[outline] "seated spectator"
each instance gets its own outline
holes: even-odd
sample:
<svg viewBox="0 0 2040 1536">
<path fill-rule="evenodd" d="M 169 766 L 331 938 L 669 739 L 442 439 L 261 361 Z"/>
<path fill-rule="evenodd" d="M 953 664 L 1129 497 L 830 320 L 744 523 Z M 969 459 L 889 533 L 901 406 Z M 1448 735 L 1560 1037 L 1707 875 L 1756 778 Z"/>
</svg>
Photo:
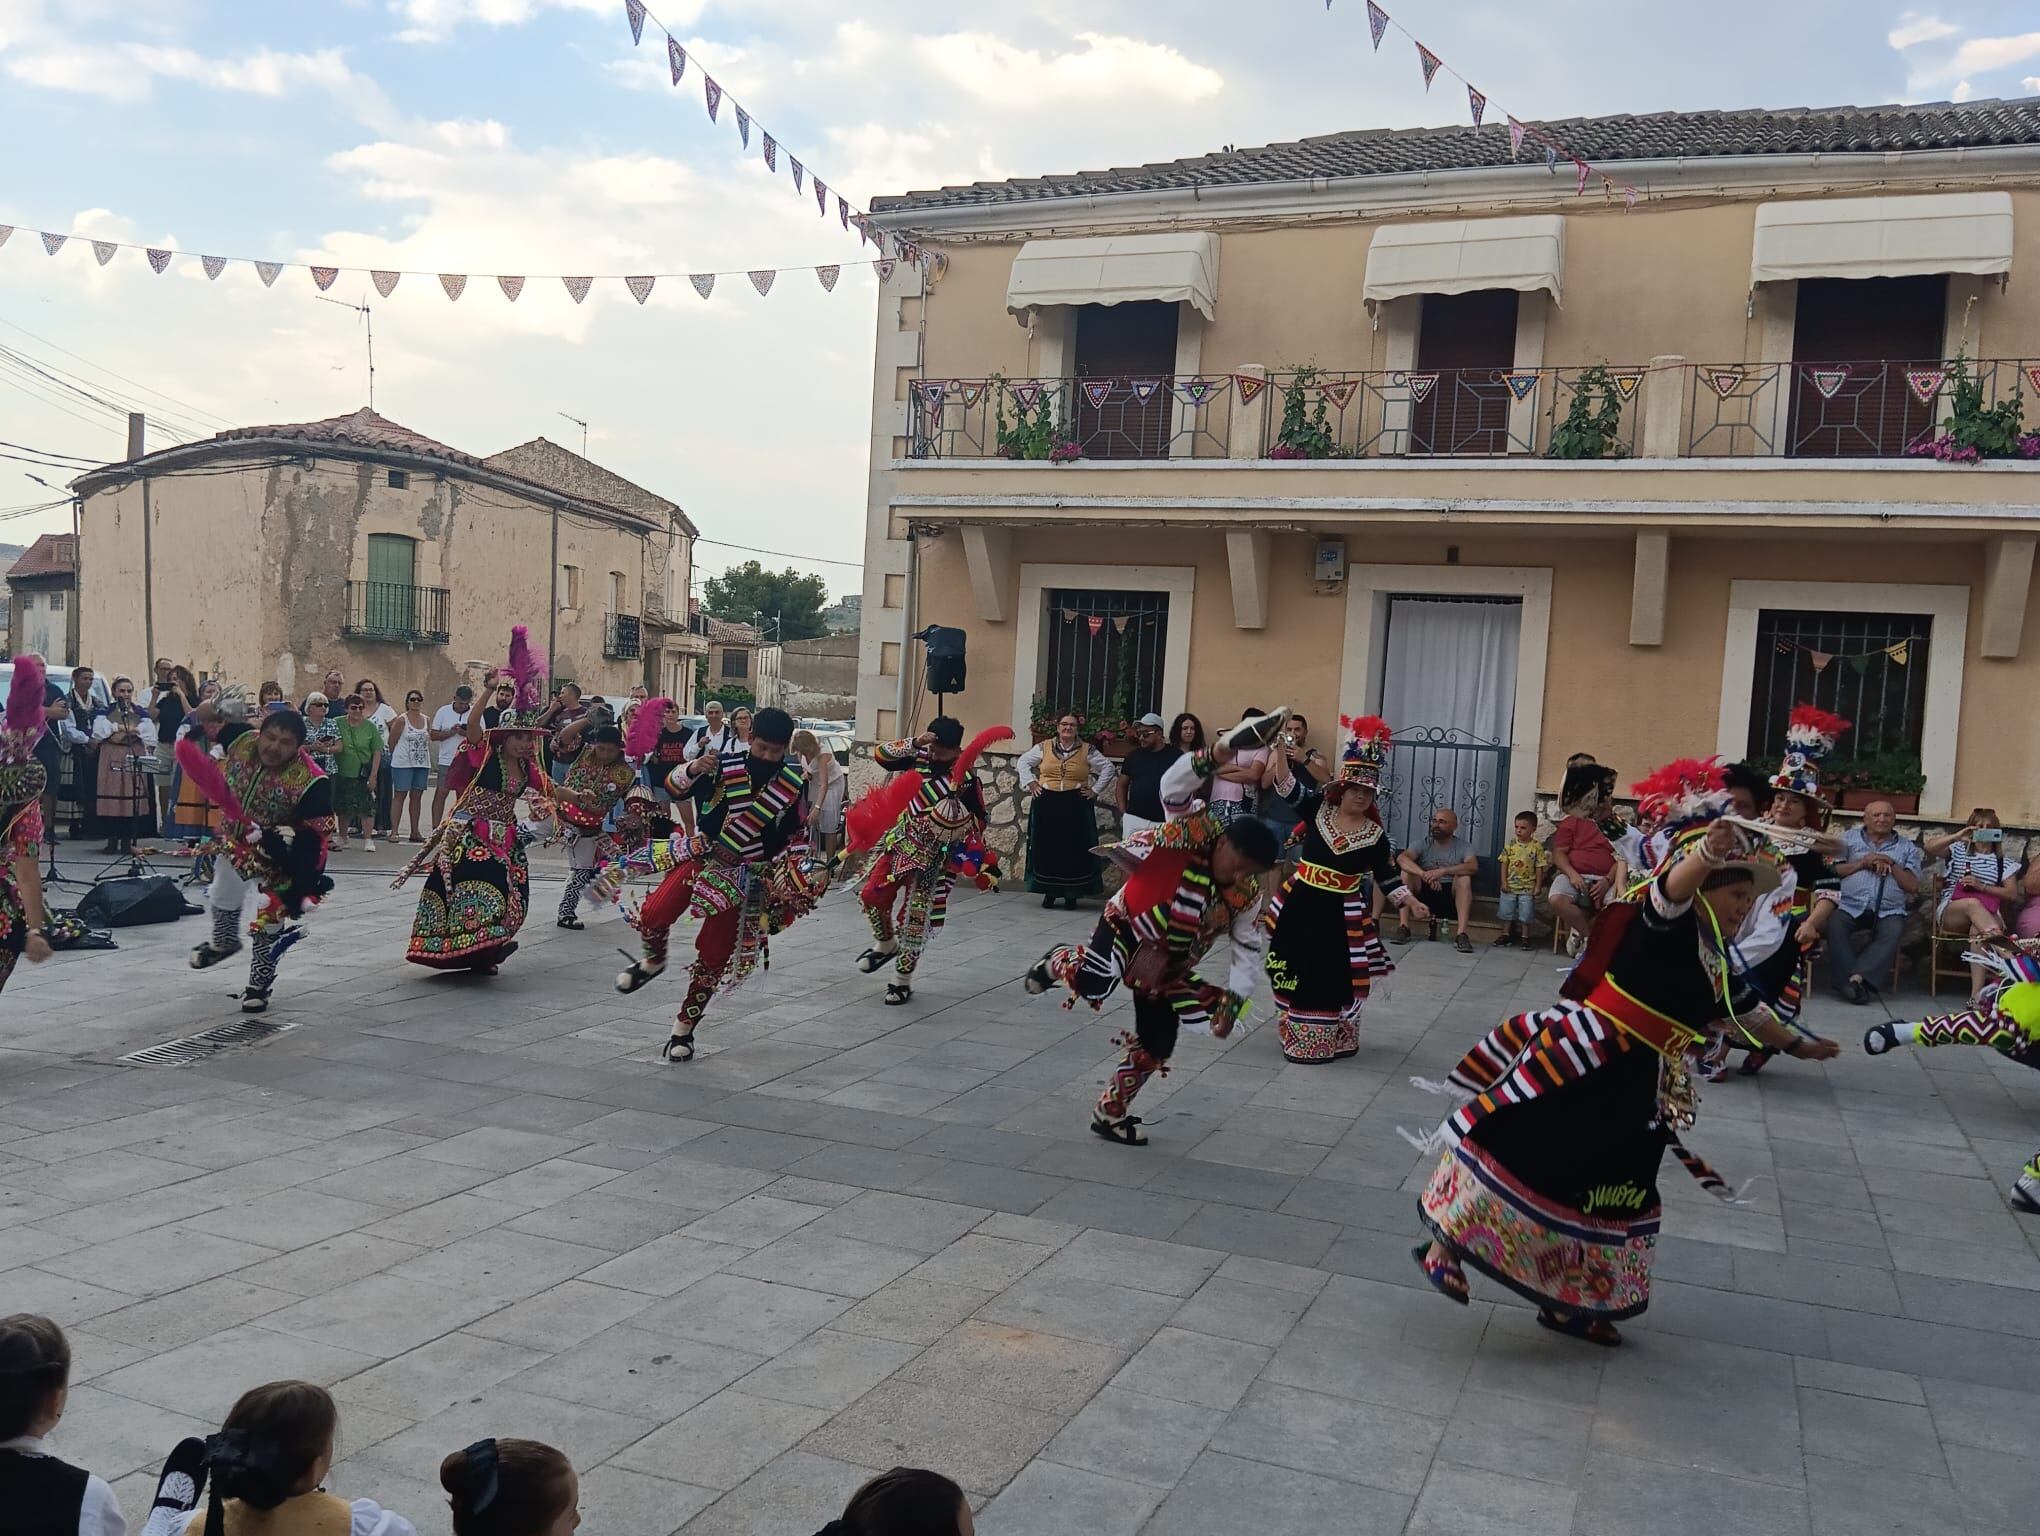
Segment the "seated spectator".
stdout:
<svg viewBox="0 0 2040 1536">
<path fill-rule="evenodd" d="M 450 1497 L 453 1536 L 569 1536 L 580 1524 L 578 1476 L 563 1452 L 531 1439 L 483 1439 L 447 1456 L 440 1466 L 440 1481 Z"/>
<path fill-rule="evenodd" d="M 1396 856 L 1414 895 L 1434 910 L 1440 905 L 1433 893 L 1450 888 L 1456 917 L 1455 948 L 1462 953 L 1472 953 L 1469 926 L 1473 902 L 1472 879 L 1479 861 L 1466 841 L 1457 835 L 1458 819 L 1455 811 L 1443 806 L 1432 813 L 1427 839 Z M 1410 936 L 1406 922 L 1399 916 L 1397 938 L 1407 943 Z M 1429 924 L 1429 938 L 1438 938 L 1440 920 L 1434 917 Z"/>
<path fill-rule="evenodd" d="M 852 1495 L 841 1517 L 829 1522 L 817 1536 L 975 1536 L 973 1515 L 959 1485 L 941 1474 L 925 1469 L 897 1467 L 871 1478 Z"/>
<path fill-rule="evenodd" d="M 1599 820 L 1604 802 L 1597 794 L 1571 802 L 1573 809 L 1562 817 L 1552 840 L 1551 855 L 1555 870 L 1548 895 L 1554 915 L 1571 933 L 1570 945 L 1575 949 L 1583 942 L 1595 914 L 1605 906 L 1615 890 L 1616 852 Z"/>
<path fill-rule="evenodd" d="M 1926 853 L 1944 858 L 1945 872 L 1936 913 L 1936 926 L 1941 933 L 1966 939 L 1988 937 L 2005 932 L 2004 909 L 2021 901 L 2020 864 L 2006 856 L 2001 823 L 1994 809 L 1975 808 L 1963 828 L 1952 833 L 1928 835 L 1921 840 Z M 1972 961 L 1970 966 L 1973 1002 L 1992 973 Z"/>
<path fill-rule="evenodd" d="M 219 1434 L 207 1438 L 205 1467 L 211 1484 L 206 1508 L 192 1510 L 183 1528 L 184 1536 L 240 1536 L 257 1531 L 271 1536 L 418 1536 L 412 1523 L 367 1499 L 343 1500 L 321 1489 L 333 1460 L 338 1418 L 335 1402 L 324 1388 L 305 1381 L 278 1381 L 250 1389 L 233 1405 Z"/>
<path fill-rule="evenodd" d="M 0 1318 L 0 1512 L 0 1529 L 26 1536 L 125 1536 L 126 1524 L 110 1486 L 98 1476 L 55 1458 L 44 1441 L 65 1414 L 71 1363 L 70 1347 L 61 1328 L 48 1318 L 30 1313 Z"/>
<path fill-rule="evenodd" d="M 1889 801 L 1877 800 L 1865 807 L 1862 824 L 1844 835 L 1842 857 L 1834 867 L 1842 882 L 1836 906 L 1827 924 L 1831 991 L 1851 1002 L 1862 1006 L 1894 964 L 1911 897 L 1918 892 L 1924 860 L 1919 844 L 1896 833 L 1896 811 Z"/>
<path fill-rule="evenodd" d="M 2035 839 L 2029 835 L 2021 851 L 2021 871 L 2019 877 L 2016 913 L 2012 927 L 2018 938 L 2025 939 L 2040 937 L 2040 861 L 2035 858 Z"/>
</svg>

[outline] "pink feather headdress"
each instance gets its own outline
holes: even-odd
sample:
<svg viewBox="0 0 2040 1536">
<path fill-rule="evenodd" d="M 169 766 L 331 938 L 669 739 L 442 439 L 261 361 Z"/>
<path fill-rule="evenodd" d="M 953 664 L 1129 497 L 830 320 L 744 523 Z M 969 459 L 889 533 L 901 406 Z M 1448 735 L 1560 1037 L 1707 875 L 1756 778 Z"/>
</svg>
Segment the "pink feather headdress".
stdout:
<svg viewBox="0 0 2040 1536">
<path fill-rule="evenodd" d="M 673 705 L 671 700 L 662 696 L 647 699 L 639 704 L 633 715 L 624 743 L 625 756 L 638 759 L 646 758 L 656 749 L 663 726 L 664 714 Z"/>
<path fill-rule="evenodd" d="M 44 709 L 46 672 L 43 662 L 33 655 L 21 655 L 14 658 L 5 714 L 4 740 L 0 740 L 0 760 L 19 762 L 31 757 L 45 727 Z"/>
</svg>

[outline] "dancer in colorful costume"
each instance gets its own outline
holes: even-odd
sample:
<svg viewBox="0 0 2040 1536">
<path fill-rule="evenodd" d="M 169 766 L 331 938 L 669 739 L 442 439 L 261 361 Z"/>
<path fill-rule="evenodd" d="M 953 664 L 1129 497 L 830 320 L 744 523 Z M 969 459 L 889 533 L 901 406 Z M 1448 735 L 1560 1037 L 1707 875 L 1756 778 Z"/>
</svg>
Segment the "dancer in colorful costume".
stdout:
<svg viewBox="0 0 2040 1536">
<path fill-rule="evenodd" d="M 34 964 L 47 959 L 52 951 L 44 931 L 49 921 L 43 898 L 39 860 L 43 829 L 41 803 L 47 783 L 47 769 L 34 753 L 45 727 L 45 666 L 37 656 L 23 655 L 14 658 L 4 720 L 0 727 L 0 989 L 4 987 L 23 954 Z"/>
<path fill-rule="evenodd" d="M 1302 817 L 1300 861 L 1269 905 L 1264 922 L 1270 936 L 1265 964 L 1278 1009 L 1277 1030 L 1284 1058 L 1297 1064 L 1319 1064 L 1358 1054 L 1358 1022 L 1374 978 L 1392 971 L 1372 910 L 1370 879 L 1402 912 L 1405 920 L 1429 921 L 1431 911 L 1406 887 L 1375 804 L 1391 732 L 1385 720 L 1371 716 L 1340 721 L 1351 734 L 1340 757 L 1338 777 L 1326 786 L 1291 776 L 1285 760 L 1277 757 L 1276 793 Z"/>
<path fill-rule="evenodd" d="M 945 716 L 934 719 L 923 734 L 875 749 L 875 762 L 893 776 L 865 793 L 846 815 L 850 857 L 875 846 L 877 855 L 859 896 L 874 942 L 857 959 L 858 969 L 870 974 L 893 962 L 898 978 L 886 984 L 885 1004 L 902 1005 L 912 997 L 911 980 L 927 941 L 944 923 L 950 893 L 959 876 L 971 877 L 980 889 L 996 889 L 997 857 L 983 842 L 988 813 L 974 764 L 985 748 L 1014 735 L 1008 726 L 983 730 L 965 748 L 961 722 Z"/>
<path fill-rule="evenodd" d="M 1427 1278 L 1444 1296 L 1467 1303 L 1466 1263 L 1538 1304 L 1541 1325 L 1606 1347 L 1621 1342 L 1613 1323 L 1646 1310 L 1660 1209 L 1656 1174 L 1668 1145 L 1710 1192 L 1732 1199 L 1725 1182 L 1678 1141 L 1696 1119 L 1698 1100 L 1687 1060 L 1726 1019 L 1776 1050 L 1820 1060 L 1837 1054 L 1834 1042 L 1802 1040 L 1763 1008 L 1734 1018 L 1728 940 L 1755 901 L 1778 884 L 1777 865 L 1756 856 L 1753 836 L 1720 818 L 1730 805 L 1717 762 L 1674 763 L 1635 787 L 1644 815 L 1667 834 L 1671 851 L 1635 901 L 1610 905 L 1596 918 L 1584 953 L 1553 1006 L 1505 1020 L 1461 1060 L 1450 1080 L 1471 1099 L 1418 1145 L 1443 1151 L 1418 1207 L 1434 1239 L 1412 1251 Z"/>
<path fill-rule="evenodd" d="M 235 735 L 216 760 L 200 740 L 188 737 L 175 747 L 178 765 L 222 813 L 214 844 L 216 863 L 207 899 L 212 921 L 211 937 L 192 951 L 191 967 L 204 970 L 240 950 L 238 931 L 244 898 L 252 885 L 262 898 L 249 928 L 252 950 L 248 982 L 240 998 L 244 1013 L 266 1010 L 282 953 L 303 934 L 302 917 L 333 885 L 324 872 L 329 842 L 336 833 L 331 781 L 304 749 L 306 726 L 300 714 L 286 709 L 263 714 L 258 728 Z"/>
<path fill-rule="evenodd" d="M 1203 1027 L 1224 1039 L 1245 1012 L 1263 962 L 1262 883 L 1280 855 L 1280 840 L 1268 823 L 1250 816 L 1223 823 L 1196 796 L 1196 787 L 1244 746 L 1264 745 L 1279 733 L 1283 712 L 1242 722 L 1214 751 L 1180 757 L 1162 776 L 1161 791 L 1166 818 L 1161 825 L 1099 850 L 1129 871 L 1087 942 L 1057 946 L 1025 974 L 1024 988 L 1037 996 L 1058 983 L 1067 989 L 1066 1009 L 1081 1000 L 1096 1011 L 1123 982 L 1133 996 L 1134 1029 L 1114 1039 L 1125 1050 L 1095 1107 L 1090 1129 L 1106 1140 L 1133 1147 L 1147 1142 L 1130 1107 L 1141 1087 L 1157 1072 L 1165 1074 L 1182 1026 Z M 1195 967 L 1222 933 L 1231 940 L 1230 966 L 1223 986 L 1195 975 Z"/>
<path fill-rule="evenodd" d="M 557 927 L 579 930 L 585 926 L 577 912 L 582 891 L 598 876 L 604 825 L 636 781 L 635 769 L 625 759 L 628 754 L 642 755 L 656 745 L 663 709 L 669 701 L 658 698 L 636 712 L 632 732 L 633 744 L 626 744 L 624 733 L 612 724 L 593 724 L 592 712 L 560 729 L 556 742 L 575 752 L 554 788 L 554 803 L 566 835 L 569 875 L 558 910 Z"/>
<path fill-rule="evenodd" d="M 1864 1036 L 1864 1048 L 1870 1055 L 1883 1055 L 1904 1044 L 1924 1049 L 1948 1046 L 1981 1046 L 1994 1049 L 2012 1061 L 2040 1070 L 2040 942 L 1992 934 L 1963 957 L 1994 975 L 1974 1004 L 1957 1013 L 1930 1016 L 1915 1023 L 1887 1022 L 1871 1027 Z M 2019 1212 L 2040 1216 L 2040 1151 L 2019 1172 L 2009 1202 Z"/>
<path fill-rule="evenodd" d="M 729 751 L 709 752 L 673 770 L 668 781 L 676 801 L 693 794 L 697 781 L 711 786 L 692 834 L 679 831 L 605 868 L 594 889 L 594 899 L 615 900 L 628 875 L 657 870 L 664 878 L 636 915 L 643 955 L 616 978 L 617 991 L 632 993 L 666 969 L 670 929 L 684 915 L 699 920 L 695 959 L 677 1023 L 660 1054 L 667 1063 L 693 1060 L 695 1034 L 709 1001 L 719 989 L 737 987 L 768 959 L 768 938 L 813 908 L 826 886 L 827 870 L 809 856 L 804 817 L 804 773 L 786 754 L 794 723 L 784 711 L 769 707 L 756 711 L 749 742 L 733 742 Z"/>
<path fill-rule="evenodd" d="M 529 892 L 527 834 L 518 824 L 515 810 L 520 799 L 530 804 L 535 822 L 554 815 L 554 786 L 539 763 L 538 748 L 546 733 L 537 722 L 544 713 L 544 663 L 531 646 L 526 626 L 513 626 L 509 657 L 513 696 L 490 726 L 481 708 L 471 709 L 465 730 L 469 749 L 484 748 L 481 764 L 434 835 L 391 884 L 395 890 L 421 869 L 428 871 L 415 914 L 406 960 L 435 969 L 468 970 L 491 976 L 518 947 L 517 934 L 527 916 Z"/>
</svg>

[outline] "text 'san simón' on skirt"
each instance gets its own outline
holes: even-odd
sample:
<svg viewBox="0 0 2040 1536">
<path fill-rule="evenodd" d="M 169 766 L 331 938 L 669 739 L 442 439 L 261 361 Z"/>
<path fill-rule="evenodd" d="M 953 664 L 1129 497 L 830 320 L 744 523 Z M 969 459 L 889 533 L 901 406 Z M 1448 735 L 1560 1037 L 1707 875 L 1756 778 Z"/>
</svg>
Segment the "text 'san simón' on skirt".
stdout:
<svg viewBox="0 0 2040 1536">
<path fill-rule="evenodd" d="M 1098 841 L 1095 801 L 1079 790 L 1045 791 L 1032 799 L 1027 840 L 1027 889 L 1038 894 L 1073 897 L 1100 893 L 1103 888 L 1100 859 L 1090 851 Z"/>
</svg>

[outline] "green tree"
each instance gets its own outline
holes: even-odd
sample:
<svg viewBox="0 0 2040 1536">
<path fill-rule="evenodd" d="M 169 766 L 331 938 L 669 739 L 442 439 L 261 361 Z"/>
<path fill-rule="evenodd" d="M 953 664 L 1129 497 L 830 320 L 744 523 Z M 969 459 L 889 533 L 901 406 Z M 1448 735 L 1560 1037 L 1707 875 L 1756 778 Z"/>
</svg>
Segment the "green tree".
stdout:
<svg viewBox="0 0 2040 1536">
<path fill-rule="evenodd" d="M 768 639 L 787 641 L 819 637 L 827 632 L 820 613 L 828 600 L 826 584 L 822 577 L 806 575 L 791 567 L 776 572 L 767 570 L 755 559 L 706 580 L 704 608 L 708 614 L 731 622 L 758 623 Z"/>
</svg>

